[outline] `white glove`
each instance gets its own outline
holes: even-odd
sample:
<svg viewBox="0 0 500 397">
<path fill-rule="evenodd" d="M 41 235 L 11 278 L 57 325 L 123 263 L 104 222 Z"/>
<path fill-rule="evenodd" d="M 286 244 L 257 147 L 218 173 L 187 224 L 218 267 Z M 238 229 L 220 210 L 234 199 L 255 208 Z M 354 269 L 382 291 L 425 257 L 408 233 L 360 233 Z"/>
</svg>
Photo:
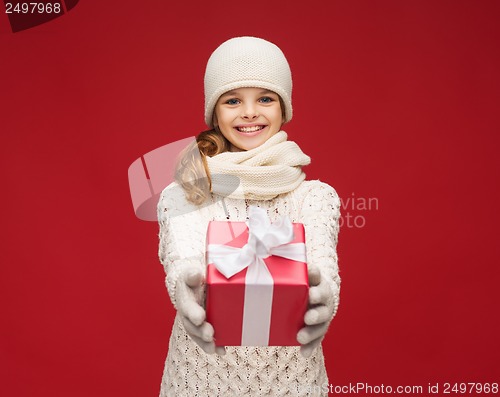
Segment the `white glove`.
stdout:
<svg viewBox="0 0 500 397">
<path fill-rule="evenodd" d="M 216 353 L 223 356 L 226 352 L 224 347 L 216 347 L 214 341 L 214 330 L 212 325 L 205 321 L 206 313 L 201 305 L 204 295 L 204 277 L 200 269 L 190 266 L 184 267 L 179 275 L 176 285 L 176 296 L 177 308 L 182 320 L 186 332 L 206 353 L 211 354 Z"/>
<path fill-rule="evenodd" d="M 331 305 L 326 305 L 331 298 L 331 290 L 327 284 L 322 278 L 319 268 L 312 266 L 308 266 L 309 286 L 309 307 L 305 314 L 304 319 L 306 326 L 299 331 L 297 335 L 297 341 L 301 344 L 300 351 L 301 355 L 306 358 L 310 357 L 315 349 L 321 342 L 328 329 L 330 323 L 334 315 L 335 308 Z"/>
</svg>

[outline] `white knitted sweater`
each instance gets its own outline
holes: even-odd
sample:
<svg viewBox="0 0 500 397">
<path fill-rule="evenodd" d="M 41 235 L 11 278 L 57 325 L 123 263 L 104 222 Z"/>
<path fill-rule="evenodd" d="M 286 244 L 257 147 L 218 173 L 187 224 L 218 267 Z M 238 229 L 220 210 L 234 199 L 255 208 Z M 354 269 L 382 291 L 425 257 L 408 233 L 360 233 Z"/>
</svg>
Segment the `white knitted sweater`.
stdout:
<svg viewBox="0 0 500 397">
<path fill-rule="evenodd" d="M 199 266 L 205 271 L 205 243 L 207 226 L 210 220 L 246 221 L 248 205 L 256 205 L 267 210 L 271 222 L 285 214 L 294 222 L 304 223 L 305 228 L 308 263 L 315 263 L 320 269 L 323 277 L 328 281 L 332 293 L 328 304 L 336 310 L 339 301 L 340 281 L 338 270 L 336 247 L 339 228 L 340 200 L 334 189 L 328 185 L 318 181 L 304 181 L 294 190 L 267 201 L 239 200 L 214 196 L 215 203 L 201 208 L 196 207 L 184 200 L 182 190 L 173 183 L 163 191 L 158 206 L 160 233 L 159 257 L 166 271 L 166 283 L 172 303 L 176 308 L 175 287 L 179 269 L 187 264 Z M 318 347 L 310 358 L 304 358 L 299 353 L 299 347 L 226 347 L 226 356 L 207 355 L 186 333 L 178 314 L 173 326 L 161 386 L 160 397 L 206 396 L 210 397 L 255 396 L 322 396 L 328 394 L 321 390 L 321 385 L 328 384 L 322 348 Z"/>
</svg>

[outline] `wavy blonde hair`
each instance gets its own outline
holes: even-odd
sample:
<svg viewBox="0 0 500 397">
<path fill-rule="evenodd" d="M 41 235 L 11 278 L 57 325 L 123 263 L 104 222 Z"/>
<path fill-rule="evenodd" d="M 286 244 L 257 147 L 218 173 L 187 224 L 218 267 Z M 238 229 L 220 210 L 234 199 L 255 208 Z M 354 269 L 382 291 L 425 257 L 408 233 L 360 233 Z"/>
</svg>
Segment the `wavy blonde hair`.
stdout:
<svg viewBox="0 0 500 397">
<path fill-rule="evenodd" d="M 175 172 L 175 181 L 184 189 L 185 195 L 187 200 L 196 205 L 202 205 L 210 195 L 212 190 L 212 184 L 211 177 L 206 157 L 211 157 L 229 150 L 231 146 L 230 142 L 225 138 L 219 129 L 215 112 L 214 111 L 213 121 L 214 129 L 203 131 L 196 137 L 196 141 L 186 147 L 180 155 Z M 285 120 L 285 107 L 282 98 L 278 95 L 280 104 L 282 116 L 282 120 Z"/>
<path fill-rule="evenodd" d="M 196 141 L 189 145 L 181 154 L 176 168 L 175 177 L 178 184 L 184 189 L 187 200 L 196 205 L 201 205 L 209 196 L 212 190 L 212 185 L 210 173 L 206 158 L 207 156 L 211 157 L 226 151 L 230 149 L 230 143 L 217 128 L 201 132 L 196 138 Z"/>
</svg>

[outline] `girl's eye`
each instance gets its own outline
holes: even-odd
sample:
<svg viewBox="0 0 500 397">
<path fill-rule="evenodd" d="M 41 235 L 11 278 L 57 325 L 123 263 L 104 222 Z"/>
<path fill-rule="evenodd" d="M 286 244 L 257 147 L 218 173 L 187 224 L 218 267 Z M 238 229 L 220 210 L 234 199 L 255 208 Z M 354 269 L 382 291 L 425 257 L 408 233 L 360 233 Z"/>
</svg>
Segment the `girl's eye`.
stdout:
<svg viewBox="0 0 500 397">
<path fill-rule="evenodd" d="M 269 103 L 273 101 L 274 100 L 270 97 L 264 97 L 260 98 L 260 101 L 264 103 Z"/>
<path fill-rule="evenodd" d="M 239 101 L 238 100 L 233 98 L 234 99 L 230 99 L 226 101 L 226 104 L 233 105 L 239 104 L 238 103 Z"/>
</svg>

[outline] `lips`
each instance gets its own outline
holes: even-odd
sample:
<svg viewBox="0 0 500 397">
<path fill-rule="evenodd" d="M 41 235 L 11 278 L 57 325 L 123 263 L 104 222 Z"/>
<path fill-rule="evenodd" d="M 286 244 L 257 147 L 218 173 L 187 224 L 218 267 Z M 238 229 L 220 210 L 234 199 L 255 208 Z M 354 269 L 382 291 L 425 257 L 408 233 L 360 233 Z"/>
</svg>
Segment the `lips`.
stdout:
<svg viewBox="0 0 500 397">
<path fill-rule="evenodd" d="M 252 125 L 250 126 L 236 126 L 235 129 L 242 133 L 254 133 L 259 131 L 265 128 L 267 126 L 263 125 Z"/>
</svg>

